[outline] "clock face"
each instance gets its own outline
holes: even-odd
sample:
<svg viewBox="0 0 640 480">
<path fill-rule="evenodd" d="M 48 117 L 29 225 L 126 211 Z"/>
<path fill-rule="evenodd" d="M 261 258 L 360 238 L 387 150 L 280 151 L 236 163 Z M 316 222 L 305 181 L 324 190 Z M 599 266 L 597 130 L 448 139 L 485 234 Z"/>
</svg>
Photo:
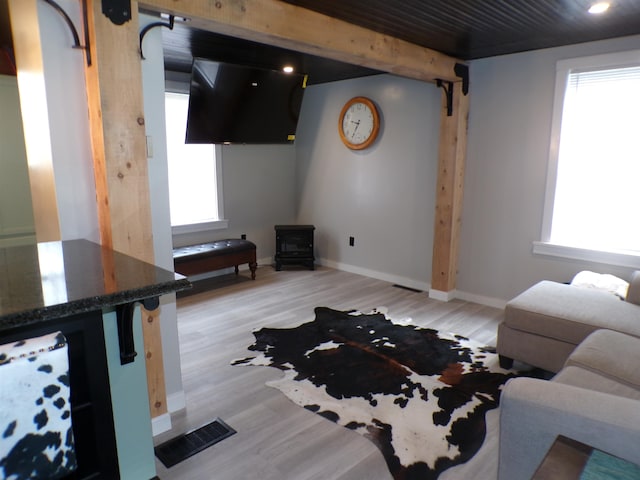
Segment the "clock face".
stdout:
<svg viewBox="0 0 640 480">
<path fill-rule="evenodd" d="M 346 146 L 352 149 L 357 150 L 368 147 L 376 138 L 379 128 L 379 116 L 376 108 L 372 101 L 364 97 L 356 97 L 345 104 L 341 113 L 340 119 L 339 130 L 341 137 Z"/>
</svg>

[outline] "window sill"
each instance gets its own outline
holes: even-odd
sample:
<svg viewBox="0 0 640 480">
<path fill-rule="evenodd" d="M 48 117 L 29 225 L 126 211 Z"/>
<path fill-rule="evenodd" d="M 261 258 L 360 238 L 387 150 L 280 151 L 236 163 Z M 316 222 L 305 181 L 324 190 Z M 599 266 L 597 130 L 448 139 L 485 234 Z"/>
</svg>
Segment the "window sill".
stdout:
<svg viewBox="0 0 640 480">
<path fill-rule="evenodd" d="M 640 253 L 624 252 L 612 252 L 573 247 L 545 242 L 535 241 L 533 244 L 533 253 L 536 254 L 599 263 L 640 269 Z"/>
<path fill-rule="evenodd" d="M 193 224 L 172 226 L 172 235 L 176 235 L 193 233 L 217 230 L 225 229 L 228 228 L 228 223 L 229 223 L 227 219 L 220 220 Z"/>
</svg>

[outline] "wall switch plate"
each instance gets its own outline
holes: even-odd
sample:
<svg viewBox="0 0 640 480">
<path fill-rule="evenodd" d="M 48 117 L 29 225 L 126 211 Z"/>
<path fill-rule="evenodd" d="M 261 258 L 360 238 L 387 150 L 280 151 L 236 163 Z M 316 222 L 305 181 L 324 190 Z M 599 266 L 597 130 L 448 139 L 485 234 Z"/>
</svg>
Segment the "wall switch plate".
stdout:
<svg viewBox="0 0 640 480">
<path fill-rule="evenodd" d="M 146 142 L 147 158 L 151 158 L 154 156 L 153 153 L 153 141 L 151 136 L 146 136 Z"/>
</svg>

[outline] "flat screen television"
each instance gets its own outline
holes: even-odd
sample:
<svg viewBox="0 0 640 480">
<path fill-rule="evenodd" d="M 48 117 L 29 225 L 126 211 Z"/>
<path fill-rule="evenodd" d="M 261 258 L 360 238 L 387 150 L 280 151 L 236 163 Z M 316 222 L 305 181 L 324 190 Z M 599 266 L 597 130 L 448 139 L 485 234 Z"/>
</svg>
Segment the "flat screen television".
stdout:
<svg viewBox="0 0 640 480">
<path fill-rule="evenodd" d="M 290 143 L 294 141 L 305 84 L 305 75 L 219 62 L 195 57 L 192 67 L 186 137 L 186 143 L 212 143 L 269 144 Z"/>
</svg>

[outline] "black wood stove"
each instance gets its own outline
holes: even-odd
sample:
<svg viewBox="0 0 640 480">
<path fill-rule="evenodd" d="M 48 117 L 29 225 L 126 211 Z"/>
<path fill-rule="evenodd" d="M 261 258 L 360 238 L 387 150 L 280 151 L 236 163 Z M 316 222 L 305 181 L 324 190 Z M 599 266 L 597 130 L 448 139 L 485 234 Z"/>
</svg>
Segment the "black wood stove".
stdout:
<svg viewBox="0 0 640 480">
<path fill-rule="evenodd" d="M 314 270 L 314 233 L 315 227 L 312 225 L 275 225 L 276 239 L 275 267 L 279 272 L 283 264 L 300 264 L 308 266 L 312 270 Z"/>
</svg>

